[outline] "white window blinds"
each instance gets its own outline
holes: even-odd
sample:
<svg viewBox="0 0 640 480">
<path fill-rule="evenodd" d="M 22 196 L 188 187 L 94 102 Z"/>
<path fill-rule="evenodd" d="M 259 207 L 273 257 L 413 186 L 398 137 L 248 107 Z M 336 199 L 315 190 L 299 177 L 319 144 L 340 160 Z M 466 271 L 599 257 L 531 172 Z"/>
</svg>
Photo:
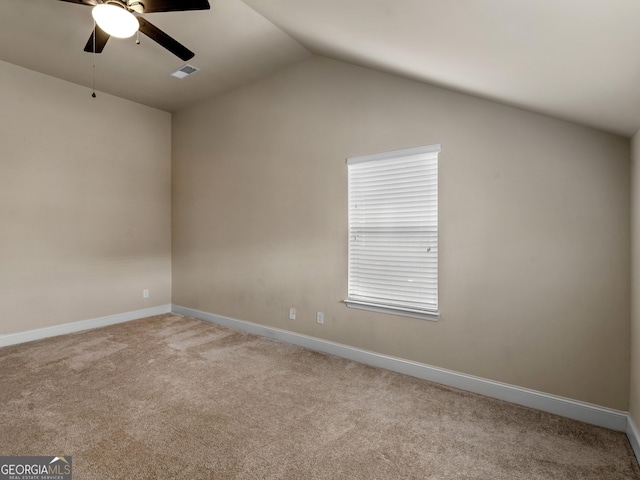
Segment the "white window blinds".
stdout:
<svg viewBox="0 0 640 480">
<path fill-rule="evenodd" d="M 348 295 L 346 303 L 350 306 L 386 311 L 393 313 L 437 318 L 438 306 L 438 156 L 440 145 L 427 146 L 348 159 L 349 262 Z"/>
</svg>

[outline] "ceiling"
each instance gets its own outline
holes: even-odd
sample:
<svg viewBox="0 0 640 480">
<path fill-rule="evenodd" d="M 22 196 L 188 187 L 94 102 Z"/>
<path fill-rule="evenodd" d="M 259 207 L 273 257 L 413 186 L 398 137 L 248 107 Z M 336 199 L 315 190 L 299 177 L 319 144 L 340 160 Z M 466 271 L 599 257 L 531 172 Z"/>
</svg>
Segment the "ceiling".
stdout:
<svg viewBox="0 0 640 480">
<path fill-rule="evenodd" d="M 634 0 L 227 0 L 210 0 L 210 11 L 147 14 L 147 19 L 196 53 L 189 63 L 202 71 L 181 81 L 168 75 L 185 63 L 141 34 L 141 46 L 130 40 L 110 39 L 103 53 L 95 56 L 95 89 L 172 112 L 192 103 L 265 76 L 315 53 L 381 70 L 629 136 L 640 130 L 640 2 Z M 85 86 L 92 86 L 93 55 L 82 51 L 93 26 L 90 7 L 56 0 L 1 0 L 0 5 L 0 59 Z"/>
</svg>

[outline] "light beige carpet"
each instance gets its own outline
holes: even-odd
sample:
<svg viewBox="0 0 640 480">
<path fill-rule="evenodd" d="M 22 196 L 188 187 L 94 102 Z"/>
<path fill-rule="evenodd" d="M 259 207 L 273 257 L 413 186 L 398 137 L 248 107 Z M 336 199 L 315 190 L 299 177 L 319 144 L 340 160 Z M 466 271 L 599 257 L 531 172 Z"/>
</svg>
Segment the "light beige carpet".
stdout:
<svg viewBox="0 0 640 480">
<path fill-rule="evenodd" d="M 171 314 L 0 349 L 0 455 L 73 455 L 74 479 L 269 479 L 541 479 L 640 479 L 640 473 L 626 435 L 341 359 L 212 325 L 196 320 Z"/>
</svg>

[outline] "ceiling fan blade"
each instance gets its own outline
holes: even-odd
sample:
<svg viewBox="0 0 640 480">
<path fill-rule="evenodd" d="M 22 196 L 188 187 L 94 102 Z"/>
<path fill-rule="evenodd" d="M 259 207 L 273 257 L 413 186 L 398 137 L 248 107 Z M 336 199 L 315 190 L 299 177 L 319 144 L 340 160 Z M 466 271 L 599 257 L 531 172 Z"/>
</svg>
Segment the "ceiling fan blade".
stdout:
<svg viewBox="0 0 640 480">
<path fill-rule="evenodd" d="M 110 37 L 110 35 L 105 32 L 99 27 L 96 24 L 95 30 L 91 35 L 87 43 L 84 48 L 85 52 L 94 52 L 94 33 L 95 35 L 95 47 L 96 53 L 101 53 Z"/>
<path fill-rule="evenodd" d="M 70 3 L 81 4 L 89 6 L 93 6 L 97 5 L 98 2 L 95 0 L 58 0 L 61 1 L 67 2 Z"/>
<path fill-rule="evenodd" d="M 180 11 L 201 10 L 208 10 L 210 7 L 208 0 L 145 0 L 142 2 L 144 5 L 144 13 L 146 13 Z M 65 0 L 69 2 L 74 0 Z"/>
<path fill-rule="evenodd" d="M 139 31 L 143 33 L 156 42 L 184 61 L 191 59 L 195 54 L 171 37 L 141 17 L 137 17 L 140 25 Z"/>
</svg>

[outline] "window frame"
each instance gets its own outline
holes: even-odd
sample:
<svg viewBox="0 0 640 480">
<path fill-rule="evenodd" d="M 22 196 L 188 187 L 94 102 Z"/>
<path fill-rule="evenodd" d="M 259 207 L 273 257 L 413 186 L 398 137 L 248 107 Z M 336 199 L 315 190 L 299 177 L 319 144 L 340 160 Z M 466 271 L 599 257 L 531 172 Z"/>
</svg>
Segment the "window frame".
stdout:
<svg viewBox="0 0 640 480">
<path fill-rule="evenodd" d="M 438 172 L 439 154 L 442 149 L 440 143 L 423 146 L 347 158 L 348 172 L 348 278 L 348 294 L 345 303 L 348 307 L 395 315 L 419 318 L 436 321 L 440 318 L 439 305 L 438 241 L 439 233 L 438 208 Z M 425 303 L 421 306 L 409 305 L 402 305 L 398 299 L 393 300 L 393 305 L 387 303 L 383 300 L 377 301 L 368 301 L 363 299 L 362 291 L 354 293 L 352 283 L 352 253 L 355 249 L 353 245 L 354 241 L 352 210 L 353 195 L 352 184 L 353 173 L 350 167 L 359 164 L 372 162 L 391 161 L 405 162 L 413 162 L 425 159 L 427 168 L 435 169 L 435 187 L 431 186 L 428 191 L 431 195 L 435 189 L 435 200 L 425 200 L 422 207 L 435 209 L 435 217 L 433 213 L 429 217 L 432 222 L 435 218 L 435 282 L 428 283 L 435 291 L 435 307 L 432 303 Z M 425 242 L 428 235 L 426 232 L 422 238 Z M 430 252 L 430 257 L 434 258 L 434 254 Z M 426 270 L 420 272 L 425 274 Z"/>
</svg>

